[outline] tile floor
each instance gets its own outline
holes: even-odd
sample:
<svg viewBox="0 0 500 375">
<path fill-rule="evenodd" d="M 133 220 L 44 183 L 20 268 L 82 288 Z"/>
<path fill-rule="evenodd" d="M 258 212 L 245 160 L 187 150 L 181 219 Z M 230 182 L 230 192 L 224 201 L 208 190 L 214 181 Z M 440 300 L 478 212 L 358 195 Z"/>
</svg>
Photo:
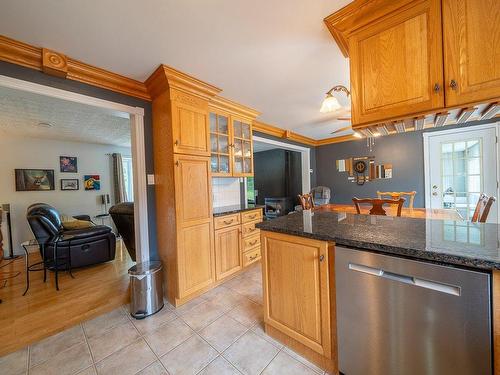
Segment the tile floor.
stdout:
<svg viewBox="0 0 500 375">
<path fill-rule="evenodd" d="M 138 374 L 142 375 L 183 374 L 222 375 L 226 374 L 307 375 L 324 374 L 322 370 L 266 335 L 263 331 L 261 269 L 257 266 L 177 309 L 168 304 L 158 313 L 143 320 L 134 320 L 129 314 L 125 306 L 73 327 L 16 352 L 0 358 L 0 375 L 28 374 L 33 375 L 49 374 L 54 375 Z"/>
</svg>

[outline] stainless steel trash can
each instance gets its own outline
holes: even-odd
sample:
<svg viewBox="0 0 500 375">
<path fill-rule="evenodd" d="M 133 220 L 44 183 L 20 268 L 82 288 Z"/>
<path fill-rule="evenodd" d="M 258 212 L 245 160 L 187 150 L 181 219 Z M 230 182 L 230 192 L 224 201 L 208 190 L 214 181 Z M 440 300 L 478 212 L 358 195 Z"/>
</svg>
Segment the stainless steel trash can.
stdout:
<svg viewBox="0 0 500 375">
<path fill-rule="evenodd" d="M 159 261 L 152 261 L 137 264 L 129 269 L 131 294 L 130 311 L 131 315 L 137 319 L 142 319 L 159 311 L 164 305 L 163 299 L 162 274 L 162 263 Z"/>
</svg>

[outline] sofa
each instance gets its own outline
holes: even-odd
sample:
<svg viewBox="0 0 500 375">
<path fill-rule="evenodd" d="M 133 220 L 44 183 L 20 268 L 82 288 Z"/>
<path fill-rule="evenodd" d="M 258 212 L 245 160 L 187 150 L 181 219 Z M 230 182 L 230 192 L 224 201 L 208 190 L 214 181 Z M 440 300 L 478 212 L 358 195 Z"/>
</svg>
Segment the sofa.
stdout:
<svg viewBox="0 0 500 375">
<path fill-rule="evenodd" d="M 57 243 L 57 251 L 60 257 L 67 257 L 69 253 L 71 257 L 71 267 L 75 268 L 93 265 L 110 261 L 115 259 L 116 243 L 116 237 L 109 226 L 92 224 L 87 228 L 68 230 L 64 229 L 60 213 L 53 207 L 44 203 L 37 203 L 28 207 L 26 216 L 30 227 L 36 239 L 41 241 L 47 238 L 63 235 L 71 236 L 71 240 L 62 241 Z M 45 259 L 52 259 L 54 249 L 52 245 L 45 246 Z M 73 218 L 80 220 L 90 221 L 89 215 L 80 215 Z"/>
</svg>

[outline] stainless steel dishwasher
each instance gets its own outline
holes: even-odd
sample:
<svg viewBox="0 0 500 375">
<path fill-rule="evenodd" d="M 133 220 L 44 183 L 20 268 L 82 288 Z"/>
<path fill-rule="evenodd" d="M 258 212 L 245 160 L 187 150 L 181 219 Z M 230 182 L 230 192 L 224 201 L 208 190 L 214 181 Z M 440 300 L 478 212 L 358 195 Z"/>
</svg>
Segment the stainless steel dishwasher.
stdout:
<svg viewBox="0 0 500 375">
<path fill-rule="evenodd" d="M 490 307 L 490 274 L 460 269 L 340 247 L 335 247 L 335 258 L 337 309 L 337 324 L 340 371 L 346 375 L 487 375 L 492 373 L 492 357 Z"/>
</svg>

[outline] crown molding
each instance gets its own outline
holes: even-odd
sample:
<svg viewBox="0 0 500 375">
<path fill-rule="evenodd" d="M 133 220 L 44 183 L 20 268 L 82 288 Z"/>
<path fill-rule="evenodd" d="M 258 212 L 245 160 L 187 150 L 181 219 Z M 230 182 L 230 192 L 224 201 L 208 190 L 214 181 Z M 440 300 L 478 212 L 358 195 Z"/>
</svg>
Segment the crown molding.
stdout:
<svg viewBox="0 0 500 375">
<path fill-rule="evenodd" d="M 170 89 L 175 89 L 182 92 L 200 97 L 208 100 L 223 90 L 180 71 L 163 64 L 159 66 L 145 82 L 145 84 L 150 95 L 153 99 L 162 93 Z"/>
<path fill-rule="evenodd" d="M 411 3 L 417 3 L 423 0 L 355 0 L 344 7 L 324 18 L 324 22 L 345 57 L 349 57 L 348 45 L 348 41 L 350 34 L 367 24 L 372 22 L 379 18 L 399 9 Z"/>
<path fill-rule="evenodd" d="M 351 141 L 358 140 L 361 138 L 357 138 L 352 135 L 346 135 L 344 136 L 334 137 L 318 140 L 316 140 L 316 146 L 320 146 L 325 145 L 338 143 Z"/>
<path fill-rule="evenodd" d="M 253 131 L 257 131 L 266 134 L 276 137 L 281 138 L 300 143 L 310 146 L 316 146 L 317 141 L 313 139 L 293 132 L 289 130 L 285 130 L 278 127 L 267 124 L 260 121 L 253 121 Z"/>
<path fill-rule="evenodd" d="M 217 95 L 210 99 L 209 103 L 209 107 L 216 110 L 220 110 L 241 116 L 253 120 L 261 114 L 261 113 L 254 109 L 243 105 Z"/>
<path fill-rule="evenodd" d="M 142 99 L 151 100 L 144 83 L 132 79 L 67 57 L 59 52 L 53 51 L 32 46 L 22 42 L 0 35 L 0 60 L 34 69 L 58 76 L 88 84 Z M 67 66 L 56 69 L 52 68 L 44 63 L 44 50 L 47 63 L 47 56 L 57 56 L 64 59 Z"/>
</svg>

